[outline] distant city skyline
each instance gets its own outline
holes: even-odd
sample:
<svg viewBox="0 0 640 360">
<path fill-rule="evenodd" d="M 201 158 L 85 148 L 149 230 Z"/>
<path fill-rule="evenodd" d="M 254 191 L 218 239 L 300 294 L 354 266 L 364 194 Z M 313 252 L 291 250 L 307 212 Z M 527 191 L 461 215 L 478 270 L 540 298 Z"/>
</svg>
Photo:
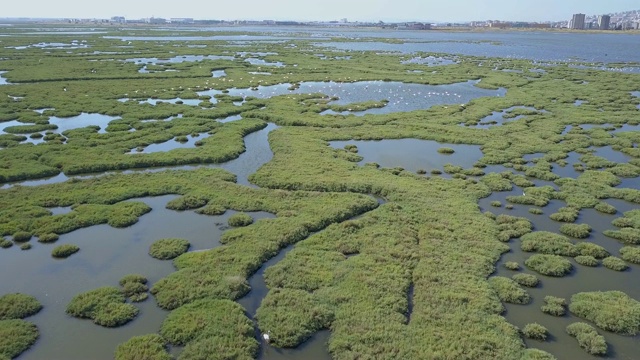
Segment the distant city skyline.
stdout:
<svg viewBox="0 0 640 360">
<path fill-rule="evenodd" d="M 579 13 L 590 15 L 598 15 L 640 9 L 640 5 L 637 0 L 588 1 L 582 0 L 448 0 L 446 4 L 420 0 L 329 0 L 310 2 L 298 0 L 245 0 L 232 7 L 228 2 L 206 2 L 191 0 L 172 1 L 160 0 L 149 2 L 115 0 L 96 2 L 90 2 L 75 0 L 59 0 L 54 2 L 47 0 L 16 1 L 3 9 L 1 17 L 60 18 L 98 18 L 105 19 L 114 16 L 123 16 L 128 19 L 156 17 L 232 20 L 263 20 L 330 21 L 346 18 L 350 21 L 411 21 L 456 22 L 481 20 L 534 21 L 561 21 L 571 19 L 572 14 Z"/>
</svg>

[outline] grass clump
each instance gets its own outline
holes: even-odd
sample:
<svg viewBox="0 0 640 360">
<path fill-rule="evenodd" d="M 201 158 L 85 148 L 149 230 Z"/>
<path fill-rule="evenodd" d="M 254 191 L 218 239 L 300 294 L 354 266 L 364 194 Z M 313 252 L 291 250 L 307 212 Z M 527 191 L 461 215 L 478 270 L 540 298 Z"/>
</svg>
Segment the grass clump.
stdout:
<svg viewBox="0 0 640 360">
<path fill-rule="evenodd" d="M 42 234 L 38 236 L 38 241 L 42 243 L 52 243 L 58 240 L 59 239 L 59 235 L 54 233 L 49 233 L 45 234 Z"/>
<path fill-rule="evenodd" d="M 243 212 L 239 212 L 229 217 L 228 222 L 229 226 L 236 227 L 242 227 L 247 226 L 252 224 L 254 220 L 253 219 L 250 215 Z"/>
<path fill-rule="evenodd" d="M 640 264 L 640 248 L 636 247 L 626 246 L 622 248 L 621 247 L 620 252 L 621 258 L 625 261 L 636 264 Z"/>
<path fill-rule="evenodd" d="M 544 351 L 538 349 L 532 348 L 528 348 L 524 350 L 524 353 L 520 360 L 556 360 L 556 357 Z"/>
<path fill-rule="evenodd" d="M 5 357 L 11 359 L 16 357 L 29 348 L 35 343 L 39 335 L 39 331 L 35 325 L 27 321 L 15 319 L 9 320 L 0 320 L 0 358 Z"/>
<path fill-rule="evenodd" d="M 547 328 L 537 323 L 531 323 L 526 325 L 522 330 L 523 335 L 527 338 L 537 340 L 543 341 L 547 340 L 548 332 Z"/>
<path fill-rule="evenodd" d="M 186 195 L 172 200 L 167 203 L 166 208 L 172 210 L 179 210 L 177 211 L 196 209 L 200 208 L 206 205 L 208 200 L 206 198 L 196 195 Z"/>
<path fill-rule="evenodd" d="M 521 237 L 521 250 L 528 252 L 537 252 L 550 255 L 575 256 L 577 252 L 574 245 L 564 236 L 550 232 L 543 231 L 539 231 L 526 234 Z"/>
<path fill-rule="evenodd" d="M 0 248 L 6 249 L 11 247 L 13 246 L 13 242 L 9 240 L 2 238 L 0 238 Z"/>
<path fill-rule="evenodd" d="M 599 265 L 599 260 L 592 256 L 584 255 L 579 255 L 581 256 L 576 256 L 574 259 L 577 263 L 584 266 L 595 267 Z"/>
<path fill-rule="evenodd" d="M 541 308 L 542 312 L 550 315 L 557 316 L 564 316 L 566 312 L 566 299 L 552 296 L 545 296 L 544 300 L 545 304 Z"/>
<path fill-rule="evenodd" d="M 138 315 L 138 309 L 131 305 L 125 303 L 125 296 L 118 288 L 112 287 L 102 287 L 75 296 L 67 306 L 66 313 L 74 317 L 92 319 L 95 324 L 107 327 L 115 327 L 123 325 L 132 320 Z"/>
<path fill-rule="evenodd" d="M 584 292 L 573 295 L 569 306 L 569 310 L 576 315 L 592 322 L 597 326 L 602 329 L 623 335 L 637 335 L 640 331 L 640 303 L 623 292 L 619 291 L 608 291 L 606 292 Z"/>
<path fill-rule="evenodd" d="M 580 322 L 568 325 L 566 329 L 567 333 L 578 341 L 579 346 L 592 355 L 605 355 L 607 352 L 607 345 L 605 339 L 602 335 L 599 335 L 595 328 L 588 324 Z"/>
<path fill-rule="evenodd" d="M 18 293 L 13 294 L 7 294 L 0 297 L 0 320 L 21 319 L 35 314 L 41 310 L 42 306 L 35 297 L 29 295 Z"/>
<path fill-rule="evenodd" d="M 562 234 L 572 237 L 582 239 L 589 237 L 592 230 L 591 226 L 587 224 L 563 224 L 559 230 Z"/>
<path fill-rule="evenodd" d="M 539 280 L 535 275 L 529 274 L 519 273 L 521 274 L 516 274 L 512 276 L 512 280 L 513 280 L 520 285 L 533 288 L 534 287 L 535 287 L 539 284 Z"/>
<path fill-rule="evenodd" d="M 506 242 L 513 238 L 517 238 L 522 236 L 532 231 L 532 224 L 528 219 L 520 217 L 516 217 L 502 214 L 504 215 L 495 216 L 495 220 L 498 227 L 500 231 L 497 238 L 501 241 Z"/>
<path fill-rule="evenodd" d="M 201 358 L 193 355 L 205 353 L 209 350 L 216 350 L 208 354 L 215 354 L 215 359 L 249 359 L 254 357 L 258 349 L 258 344 L 254 336 L 253 322 L 245 316 L 243 307 L 231 300 L 215 300 L 203 299 L 183 306 L 171 312 L 164 321 L 159 333 L 173 345 L 187 345 L 180 358 Z"/>
<path fill-rule="evenodd" d="M 174 358 L 167 352 L 167 341 L 161 336 L 157 334 L 150 334 L 148 335 L 136 336 L 121 344 L 117 347 L 115 355 L 115 360 L 170 360 Z"/>
<path fill-rule="evenodd" d="M 525 261 L 525 265 L 530 268 L 541 274 L 549 276 L 560 277 L 564 276 L 570 273 L 573 267 L 570 261 L 560 256 L 556 255 L 534 254 Z"/>
<path fill-rule="evenodd" d="M 520 269 L 520 267 L 519 263 L 513 261 L 509 261 L 504 263 L 504 267 L 510 270 L 516 271 Z"/>
<path fill-rule="evenodd" d="M 146 300 L 148 296 L 147 290 L 148 292 L 147 279 L 143 275 L 137 274 L 130 274 L 124 276 L 119 282 L 123 289 L 122 290 L 123 294 L 132 302 L 140 302 Z"/>
<path fill-rule="evenodd" d="M 620 241 L 625 244 L 630 245 L 636 245 L 640 244 L 640 230 L 635 228 L 626 227 L 619 230 L 607 230 L 603 232 L 604 235 L 615 239 Z"/>
<path fill-rule="evenodd" d="M 527 291 L 520 287 L 515 281 L 505 277 L 496 276 L 488 279 L 489 283 L 496 292 L 499 298 L 503 302 L 517 304 L 527 304 L 530 302 L 531 298 Z"/>
<path fill-rule="evenodd" d="M 28 243 L 24 243 L 20 245 L 20 249 L 24 251 L 26 250 L 30 250 L 32 248 L 31 244 Z"/>
<path fill-rule="evenodd" d="M 607 257 L 610 255 L 608 251 L 601 246 L 590 242 L 581 242 L 577 244 L 576 243 L 575 247 L 579 255 L 585 256 L 589 256 L 593 257 L 597 259 L 602 259 Z"/>
<path fill-rule="evenodd" d="M 612 270 L 617 271 L 624 271 L 628 269 L 628 265 L 621 259 L 617 257 L 611 256 L 608 257 L 602 260 L 602 265 Z"/>
<path fill-rule="evenodd" d="M 226 212 L 226 208 L 222 206 L 214 204 L 207 204 L 207 205 L 203 207 L 196 210 L 195 212 L 202 215 L 217 216 L 224 214 Z"/>
<path fill-rule="evenodd" d="M 437 150 L 439 154 L 451 154 L 455 153 L 455 150 L 451 148 L 446 147 L 442 147 Z"/>
<path fill-rule="evenodd" d="M 28 241 L 32 238 L 32 234 L 28 232 L 24 231 L 17 231 L 19 232 L 15 232 L 12 237 L 14 242 L 24 242 Z"/>
<path fill-rule="evenodd" d="M 597 211 L 605 214 L 609 214 L 612 215 L 617 213 L 617 209 L 613 206 L 609 204 L 604 202 L 600 202 L 594 207 Z"/>
<path fill-rule="evenodd" d="M 69 244 L 65 244 L 55 247 L 52 251 L 52 256 L 56 258 L 66 258 L 75 253 L 79 251 L 80 249 L 77 245 Z"/>
<path fill-rule="evenodd" d="M 502 203 L 499 201 L 492 201 L 490 204 L 491 206 L 496 207 L 502 207 Z"/>
<path fill-rule="evenodd" d="M 572 223 L 576 221 L 578 217 L 579 213 L 578 209 L 566 207 L 564 208 L 560 208 L 557 212 L 552 214 L 549 216 L 552 220 L 560 222 Z"/>
<path fill-rule="evenodd" d="M 542 215 L 544 213 L 543 210 L 542 210 L 538 208 L 530 208 L 529 207 L 528 212 L 534 215 Z"/>
<path fill-rule="evenodd" d="M 161 239 L 156 241 L 150 246 L 149 251 L 149 255 L 157 259 L 163 260 L 167 260 L 172 259 L 186 252 L 190 246 L 189 241 L 185 239 L 175 238 L 168 238 L 166 239 Z"/>
</svg>

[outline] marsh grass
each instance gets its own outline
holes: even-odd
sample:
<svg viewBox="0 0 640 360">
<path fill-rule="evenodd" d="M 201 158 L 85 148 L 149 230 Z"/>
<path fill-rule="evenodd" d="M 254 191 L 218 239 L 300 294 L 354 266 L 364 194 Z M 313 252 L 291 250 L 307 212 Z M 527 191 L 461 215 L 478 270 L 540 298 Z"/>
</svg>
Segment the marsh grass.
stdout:
<svg viewBox="0 0 640 360">
<path fill-rule="evenodd" d="M 516 274 L 512 276 L 512 280 L 513 280 L 520 285 L 532 288 L 537 286 L 539 284 L 539 280 L 535 275 L 529 274 L 519 273 L 521 274 Z"/>
<path fill-rule="evenodd" d="M 599 260 L 592 256 L 580 255 L 581 256 L 577 256 L 574 258 L 576 262 L 577 263 L 584 266 L 592 267 L 596 267 L 600 264 Z"/>
<path fill-rule="evenodd" d="M 174 358 L 167 352 L 167 341 L 161 336 L 157 334 L 150 334 L 148 335 L 136 336 L 119 345 L 116 350 L 115 355 L 115 360 L 170 360 Z"/>
<path fill-rule="evenodd" d="M 250 215 L 246 213 L 241 212 L 233 215 L 229 217 L 228 222 L 229 226 L 236 227 L 242 227 L 250 225 L 254 222 L 254 220 Z"/>
<path fill-rule="evenodd" d="M 115 327 L 123 325 L 134 319 L 137 315 L 139 310 L 133 306 L 125 303 L 125 297 L 120 289 L 113 287 L 103 287 L 76 295 L 67 306 L 66 313 L 74 317 L 91 319 L 96 324 L 107 327 Z"/>
<path fill-rule="evenodd" d="M 587 224 L 564 224 L 559 228 L 560 233 L 564 234 L 564 235 L 580 239 L 583 239 L 589 237 L 592 230 L 591 226 Z"/>
<path fill-rule="evenodd" d="M 33 247 L 32 246 L 30 243 L 24 243 L 20 245 L 20 249 L 24 251 L 29 250 Z"/>
<path fill-rule="evenodd" d="M 66 258 L 79 251 L 80 249 L 77 245 L 69 244 L 64 244 L 58 246 L 53 249 L 51 254 L 55 258 Z"/>
<path fill-rule="evenodd" d="M 572 257 L 578 254 L 578 252 L 573 244 L 565 236 L 545 231 L 539 231 L 526 234 L 521 237 L 521 249 L 526 252 L 537 252 L 549 255 L 559 255 Z"/>
<path fill-rule="evenodd" d="M 199 300 L 179 308 L 170 313 L 164 321 L 159 333 L 172 344 L 186 346 L 184 352 L 180 357 L 189 358 L 200 358 L 206 354 L 212 355 L 208 351 L 215 350 L 215 358 L 240 358 L 247 359 L 252 358 L 256 355 L 258 348 L 258 343 L 254 337 L 253 323 L 245 316 L 243 308 L 235 302 L 228 300 Z"/>
<path fill-rule="evenodd" d="M 522 330 L 523 335 L 527 338 L 542 341 L 546 341 L 548 334 L 548 329 L 543 326 L 537 323 L 530 323 L 525 326 Z"/>
<path fill-rule="evenodd" d="M 605 267 L 615 271 L 624 271 L 628 269 L 630 267 L 623 260 L 617 257 L 611 256 L 607 257 L 602 260 L 602 265 Z"/>
<path fill-rule="evenodd" d="M 567 333 L 578 341 L 579 346 L 585 350 L 588 353 L 592 355 L 606 355 L 608 348 L 605 338 L 601 335 L 599 335 L 595 328 L 586 323 L 579 322 L 568 325 L 566 329 Z"/>
<path fill-rule="evenodd" d="M 169 260 L 174 258 L 184 253 L 189 249 L 190 245 L 189 241 L 185 239 L 173 238 L 166 239 L 161 239 L 156 241 L 150 246 L 149 251 L 149 255 L 157 259 L 162 260 Z"/>
<path fill-rule="evenodd" d="M 608 251 L 603 247 L 599 245 L 589 242 L 580 242 L 575 245 L 576 252 L 582 256 L 590 256 L 597 259 L 604 259 L 610 255 Z"/>
<path fill-rule="evenodd" d="M 636 247 L 626 246 L 620 249 L 620 253 L 622 260 L 632 263 L 636 264 L 640 264 L 640 248 Z"/>
<path fill-rule="evenodd" d="M 634 335 L 640 332 L 640 303 L 626 294 L 620 291 L 609 291 L 603 292 L 584 292 L 573 295 L 569 306 L 569 310 L 576 315 L 592 322 L 600 328 L 609 331 L 623 335 Z"/>
<path fill-rule="evenodd" d="M 7 294 L 0 297 L 0 320 L 21 319 L 31 316 L 39 312 L 42 308 L 42 306 L 35 297 L 29 295 L 18 293 L 13 294 Z"/>
<path fill-rule="evenodd" d="M 518 304 L 528 304 L 531 300 L 531 298 L 527 291 L 521 288 L 516 281 L 510 279 L 505 277 L 496 276 L 489 278 L 489 282 L 498 295 L 501 301 L 509 303 Z"/>
<path fill-rule="evenodd" d="M 541 274 L 549 276 L 560 277 L 564 276 L 570 273 L 573 267 L 570 261 L 562 257 L 557 255 L 535 254 L 530 257 L 525 261 L 525 265 L 530 268 Z"/>
<path fill-rule="evenodd" d="M 557 297 L 551 296 L 545 296 L 544 300 L 545 304 L 541 308 L 542 312 L 554 316 L 564 316 L 566 313 L 566 308 L 567 304 L 565 299 Z"/>
<path fill-rule="evenodd" d="M 520 268 L 520 267 L 519 263 L 513 261 L 509 261 L 504 263 L 504 267 L 510 270 L 515 271 L 519 270 Z"/>
<path fill-rule="evenodd" d="M 544 351 L 538 349 L 532 348 L 527 348 L 524 352 L 523 356 L 519 359 L 522 360 L 556 360 L 556 357 Z"/>
<path fill-rule="evenodd" d="M 3 356 L 9 359 L 15 358 L 34 344 L 39 336 L 39 332 L 37 328 L 34 324 L 23 320 L 12 319 L 10 320 L 0 320 L 0 357 Z"/>
</svg>

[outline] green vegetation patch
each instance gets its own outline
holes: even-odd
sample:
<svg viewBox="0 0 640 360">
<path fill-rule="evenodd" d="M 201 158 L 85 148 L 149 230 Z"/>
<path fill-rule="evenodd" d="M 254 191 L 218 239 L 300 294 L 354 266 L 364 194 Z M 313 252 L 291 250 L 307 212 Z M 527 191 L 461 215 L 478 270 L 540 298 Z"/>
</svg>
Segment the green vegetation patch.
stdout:
<svg viewBox="0 0 640 360">
<path fill-rule="evenodd" d="M 636 264 L 640 264 L 640 248 L 636 247 L 626 246 L 622 248 L 621 247 L 620 252 L 621 258 L 625 261 Z"/>
<path fill-rule="evenodd" d="M 630 245 L 640 245 L 640 229 L 632 228 L 622 228 L 619 230 L 605 230 L 603 233 L 604 235 L 615 239 L 620 241 L 625 244 Z"/>
<path fill-rule="evenodd" d="M 240 227 L 247 226 L 252 224 L 254 220 L 253 219 L 250 215 L 243 212 L 241 212 L 233 215 L 229 217 L 228 222 L 229 225 L 233 227 Z"/>
<path fill-rule="evenodd" d="M 170 360 L 174 358 L 167 352 L 167 341 L 161 336 L 157 334 L 150 334 L 148 335 L 136 336 L 121 344 L 117 348 L 115 354 L 115 360 Z"/>
<path fill-rule="evenodd" d="M 147 279 L 143 275 L 137 274 L 129 274 L 120 279 L 119 283 L 122 287 L 122 292 L 130 301 L 135 302 L 140 302 L 146 300 L 148 297 L 148 293 Z"/>
<path fill-rule="evenodd" d="M 172 259 L 184 253 L 189 249 L 190 245 L 189 241 L 185 239 L 175 238 L 169 238 L 165 239 L 161 239 L 154 242 L 150 247 L 149 251 L 149 255 L 157 259 L 163 260 L 167 260 Z"/>
<path fill-rule="evenodd" d="M 537 276 L 530 274 L 520 273 L 512 276 L 512 280 L 513 280 L 520 285 L 528 287 L 535 287 L 539 284 L 539 280 Z"/>
<path fill-rule="evenodd" d="M 525 261 L 525 265 L 530 268 L 541 274 L 549 276 L 560 277 L 564 276 L 570 273 L 573 267 L 570 261 L 558 255 L 534 254 Z"/>
<path fill-rule="evenodd" d="M 626 294 L 620 291 L 609 291 L 605 292 L 584 292 L 573 295 L 568 309 L 577 316 L 589 320 L 602 329 L 624 335 L 636 335 L 640 330 L 640 303 Z"/>
<path fill-rule="evenodd" d="M 601 335 L 599 335 L 595 328 L 588 324 L 579 322 L 568 325 L 566 329 L 567 333 L 578 341 L 579 346 L 585 350 L 588 353 L 592 355 L 606 355 L 608 347 L 605 338 Z"/>
<path fill-rule="evenodd" d="M 172 311 L 167 317 L 161 327 L 160 334 L 171 343 L 175 345 L 186 345 L 182 358 L 192 358 L 191 356 L 199 353 L 203 354 L 207 350 L 212 350 L 211 356 L 216 359 L 250 359 L 256 355 L 258 348 L 258 343 L 254 337 L 253 323 L 245 316 L 243 307 L 231 300 L 199 300 Z"/>
<path fill-rule="evenodd" d="M 596 267 L 600 264 L 599 260 L 592 256 L 591 256 L 579 255 L 581 256 L 577 256 L 574 258 L 576 262 L 577 263 L 584 266 L 595 267 Z"/>
<path fill-rule="evenodd" d="M 520 266 L 518 262 L 510 261 L 504 263 L 504 267 L 510 270 L 516 271 L 520 269 Z"/>
<path fill-rule="evenodd" d="M 56 258 L 66 258 L 79 251 L 80 249 L 77 245 L 71 244 L 64 244 L 56 247 L 52 250 L 52 256 Z"/>
<path fill-rule="evenodd" d="M 542 312 L 550 315 L 557 316 L 564 316 L 566 313 L 566 299 L 552 296 L 545 296 L 544 300 L 545 304 L 541 308 Z"/>
<path fill-rule="evenodd" d="M 524 354 L 520 359 L 521 360 L 556 360 L 556 357 L 542 350 L 537 349 L 533 348 L 529 348 L 525 349 Z"/>
<path fill-rule="evenodd" d="M 4 356 L 10 359 L 16 357 L 29 348 L 35 343 L 39 335 L 39 331 L 35 325 L 27 321 L 15 319 L 9 320 L 0 320 L 0 357 Z"/>
<path fill-rule="evenodd" d="M 313 295 L 304 290 L 288 289 L 276 289 L 269 292 L 263 301 L 256 315 L 260 329 L 264 332 L 270 334 L 270 342 L 279 347 L 294 347 L 303 342 L 316 332 L 329 327 L 334 317 L 331 309 L 315 300 Z"/>
<path fill-rule="evenodd" d="M 517 282 L 511 279 L 505 277 L 495 276 L 488 279 L 490 284 L 496 292 L 501 301 L 508 303 L 519 304 L 527 304 L 530 302 L 531 298 L 527 291 L 520 287 Z"/>
<path fill-rule="evenodd" d="M 511 239 L 520 237 L 532 231 L 533 226 L 529 220 L 525 218 L 521 217 L 516 217 L 502 214 L 495 217 L 496 224 L 498 225 L 499 230 L 498 239 L 501 241 L 506 242 Z"/>
<path fill-rule="evenodd" d="M 521 237 L 521 247 L 523 251 L 530 252 L 537 252 L 550 255 L 575 256 L 577 252 L 574 245 L 565 236 L 545 231 L 540 231 L 527 234 Z"/>
<path fill-rule="evenodd" d="M 615 271 L 624 271 L 628 269 L 628 265 L 621 259 L 617 257 L 611 256 L 608 257 L 602 260 L 602 265 L 605 267 Z"/>
<path fill-rule="evenodd" d="M 446 147 L 442 147 L 437 150 L 437 152 L 443 154 L 451 154 L 455 153 L 455 150 L 451 148 Z"/>
<path fill-rule="evenodd" d="M 575 248 L 578 254 L 584 256 L 589 256 L 593 257 L 597 259 L 602 259 L 607 257 L 611 254 L 603 247 L 599 245 L 589 242 L 580 242 L 575 245 Z"/>
<path fill-rule="evenodd" d="M 522 332 L 525 337 L 536 340 L 545 341 L 548 335 L 548 331 L 547 328 L 537 323 L 528 323 L 522 330 Z"/>
<path fill-rule="evenodd" d="M 96 324 L 107 327 L 115 327 L 123 325 L 134 319 L 138 313 L 138 309 L 131 305 L 125 303 L 125 296 L 118 288 L 112 287 L 102 287 L 75 296 L 68 305 L 66 311 L 70 315 L 79 318 L 83 318 L 92 319 Z"/>
<path fill-rule="evenodd" d="M 0 297 L 0 320 L 21 319 L 35 314 L 41 310 L 42 306 L 35 297 L 29 295 L 18 293 L 13 294 L 7 294 Z"/>
<path fill-rule="evenodd" d="M 592 230 L 591 226 L 587 224 L 563 224 L 559 230 L 562 234 L 572 237 L 582 239 L 589 237 Z"/>
</svg>

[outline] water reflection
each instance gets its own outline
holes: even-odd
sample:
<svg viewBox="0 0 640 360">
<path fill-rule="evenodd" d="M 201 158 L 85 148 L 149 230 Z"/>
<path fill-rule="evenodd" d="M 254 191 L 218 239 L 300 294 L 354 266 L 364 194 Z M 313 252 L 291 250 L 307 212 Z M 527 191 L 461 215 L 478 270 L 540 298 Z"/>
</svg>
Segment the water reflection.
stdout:
<svg viewBox="0 0 640 360">
<path fill-rule="evenodd" d="M 483 156 L 479 146 L 452 144 L 445 144 L 434 141 L 414 139 L 389 139 L 391 140 L 369 141 L 365 140 L 353 141 L 331 141 L 330 146 L 334 148 L 343 148 L 347 145 L 357 145 L 359 155 L 364 159 L 357 164 L 362 165 L 373 162 L 377 163 L 381 166 L 389 168 L 401 167 L 408 171 L 415 172 L 422 169 L 428 172 L 435 169 L 442 170 L 445 164 L 451 163 L 466 168 L 471 167 Z M 437 151 L 443 147 L 454 149 L 454 154 L 442 154 Z"/>
</svg>

